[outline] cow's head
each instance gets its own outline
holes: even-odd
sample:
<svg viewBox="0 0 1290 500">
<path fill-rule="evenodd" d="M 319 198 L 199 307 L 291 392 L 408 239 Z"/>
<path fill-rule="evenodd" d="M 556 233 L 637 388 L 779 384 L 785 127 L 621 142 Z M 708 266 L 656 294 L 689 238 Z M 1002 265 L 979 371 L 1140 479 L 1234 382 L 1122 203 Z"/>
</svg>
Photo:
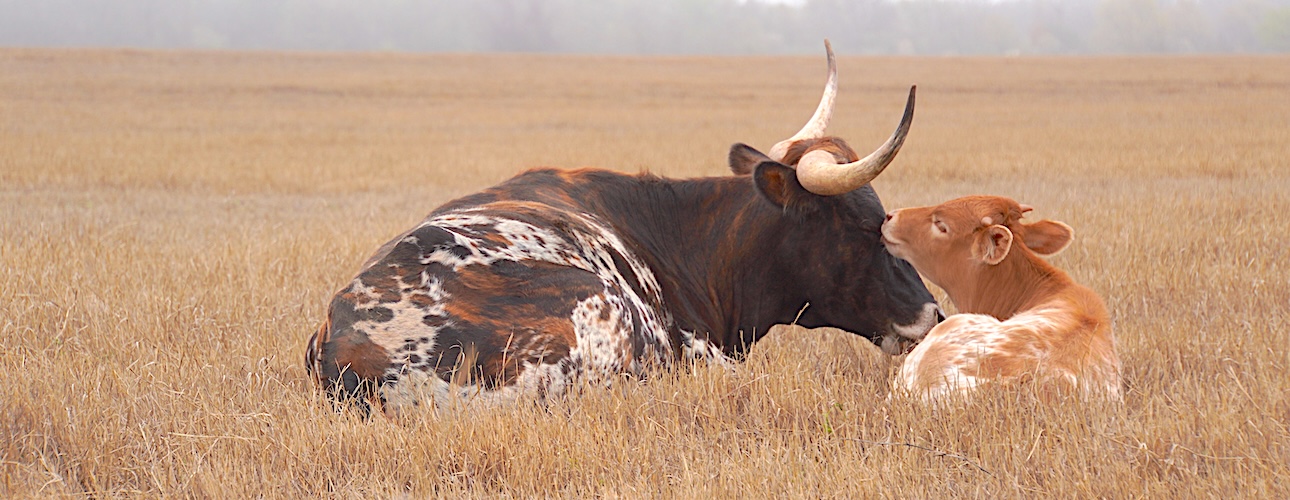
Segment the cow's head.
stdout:
<svg viewBox="0 0 1290 500">
<path fill-rule="evenodd" d="M 732 147 L 729 157 L 731 170 L 738 175 L 751 175 L 761 196 L 780 210 L 787 221 L 779 248 L 767 249 L 768 257 L 783 263 L 793 282 L 803 284 L 810 303 L 801 313 L 796 322 L 805 327 L 834 326 L 866 336 L 888 354 L 901 354 L 911 348 L 944 316 L 911 264 L 890 255 L 881 244 L 881 227 L 885 213 L 878 196 L 869 183 L 896 157 L 912 122 L 915 89 L 911 88 L 904 114 L 894 134 L 878 149 L 862 159 L 843 140 L 825 135 L 837 89 L 837 74 L 832 50 L 826 40 L 829 74 L 823 97 L 810 121 L 795 135 L 774 145 L 767 155 L 740 143 Z"/>
<path fill-rule="evenodd" d="M 888 214 L 882 230 L 883 241 L 891 253 L 908 261 L 931 281 L 951 292 L 974 280 L 984 270 L 998 266 L 1011 254 L 1028 251 L 1041 255 L 1052 255 L 1064 249 L 1073 239 L 1073 230 L 1064 223 L 1049 220 L 1027 223 L 1020 221 L 1032 208 L 1005 197 L 993 196 L 969 196 L 948 201 L 939 205 L 896 210 Z"/>
</svg>

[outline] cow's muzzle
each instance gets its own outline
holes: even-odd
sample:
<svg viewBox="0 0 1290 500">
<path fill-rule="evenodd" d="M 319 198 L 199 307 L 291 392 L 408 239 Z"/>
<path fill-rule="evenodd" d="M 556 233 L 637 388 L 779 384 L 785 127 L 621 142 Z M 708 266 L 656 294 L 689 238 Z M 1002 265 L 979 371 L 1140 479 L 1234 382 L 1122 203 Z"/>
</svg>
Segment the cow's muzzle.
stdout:
<svg viewBox="0 0 1290 500">
<path fill-rule="evenodd" d="M 893 324 L 887 332 L 878 344 L 882 351 L 890 355 L 900 355 L 909 352 L 937 324 L 945 319 L 944 313 L 936 303 L 930 302 L 925 304 L 917 320 L 912 323 L 905 325 Z"/>
</svg>

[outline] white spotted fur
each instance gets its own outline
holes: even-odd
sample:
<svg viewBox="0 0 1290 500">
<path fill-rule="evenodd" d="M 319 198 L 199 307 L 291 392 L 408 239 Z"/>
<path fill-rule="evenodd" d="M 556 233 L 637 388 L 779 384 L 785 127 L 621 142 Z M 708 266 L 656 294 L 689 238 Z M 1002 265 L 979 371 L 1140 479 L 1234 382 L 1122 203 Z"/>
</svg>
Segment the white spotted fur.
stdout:
<svg viewBox="0 0 1290 500">
<path fill-rule="evenodd" d="M 1022 360 L 1037 368 L 1029 374 L 1068 382 L 1077 387 L 1083 375 L 1050 364 L 1046 359 L 1052 348 L 1053 332 L 1065 328 L 1065 323 L 1073 320 L 1068 309 L 1057 307 L 1041 307 L 1018 314 L 1004 321 L 983 314 L 955 314 L 936 326 L 907 356 L 897 377 L 893 382 L 895 390 L 906 393 L 915 393 L 928 402 L 940 401 L 953 394 L 967 395 L 983 381 L 965 372 L 996 356 Z M 954 353 L 954 358 L 944 365 L 939 382 L 923 391 L 916 391 L 917 380 L 926 376 L 927 363 L 924 359 L 928 352 Z M 1117 400 L 1120 396 L 1120 385 L 1112 383 L 1104 387 L 1079 387 L 1085 394 L 1105 394 Z"/>
<path fill-rule="evenodd" d="M 407 368 L 409 353 L 400 352 L 389 374 L 397 376 L 395 383 L 381 385 L 387 411 L 398 413 L 400 407 L 430 399 L 437 405 L 463 399 L 487 405 L 512 401 L 523 395 L 562 393 L 578 379 L 605 380 L 614 373 L 639 373 L 646 364 L 667 363 L 677 346 L 672 345 L 667 331 L 674 321 L 668 312 L 655 309 L 650 303 L 662 304 L 661 289 L 652 270 L 628 249 L 614 233 L 590 214 L 573 214 L 583 227 L 591 229 L 564 234 L 521 221 L 484 213 L 487 207 L 460 210 L 431 217 L 419 227 L 436 226 L 453 234 L 456 243 L 472 251 L 465 258 L 441 249 L 422 256 L 422 264 L 438 263 L 456 270 L 475 265 L 488 266 L 500 260 L 547 262 L 584 270 L 597 276 L 613 294 L 596 295 L 578 303 L 570 318 L 578 339 L 568 358 L 525 364 L 515 384 L 485 391 L 473 381 L 456 387 L 429 373 Z M 387 322 L 359 321 L 352 326 L 370 337 L 373 342 L 391 352 L 397 352 L 407 338 L 430 337 L 430 344 L 419 347 L 418 352 L 429 352 L 438 330 L 420 322 L 428 314 L 444 316 L 444 303 L 450 298 L 436 277 L 423 276 L 424 290 L 401 284 L 403 296 L 399 302 L 380 305 L 392 310 L 395 318 Z M 715 346 L 684 331 L 683 355 L 731 366 L 730 360 Z M 630 309 L 639 312 L 654 349 L 647 349 L 644 360 L 636 358 L 632 352 Z M 614 268 L 611 249 L 626 260 L 647 298 L 639 296 L 620 270 Z M 474 233 L 497 234 L 511 243 L 501 248 L 488 248 L 469 236 Z M 411 295 L 419 293 L 429 296 L 434 304 L 424 309 L 410 303 Z M 366 287 L 357 279 L 351 284 L 359 291 Z M 415 244 L 415 236 L 407 236 L 404 241 Z M 375 291 L 365 290 L 366 294 L 375 299 Z"/>
</svg>

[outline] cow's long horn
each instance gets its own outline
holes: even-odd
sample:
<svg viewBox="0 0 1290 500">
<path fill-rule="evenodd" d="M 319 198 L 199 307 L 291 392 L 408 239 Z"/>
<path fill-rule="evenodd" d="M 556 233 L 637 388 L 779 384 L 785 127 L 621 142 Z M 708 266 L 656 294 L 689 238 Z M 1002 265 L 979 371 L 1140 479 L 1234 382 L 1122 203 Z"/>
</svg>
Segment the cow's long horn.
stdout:
<svg viewBox="0 0 1290 500">
<path fill-rule="evenodd" d="M 830 43 L 826 38 L 825 43 L 827 57 L 828 77 L 822 98 L 814 114 L 804 127 L 791 137 L 776 144 L 769 150 L 769 157 L 777 161 L 783 161 L 789 147 L 796 141 L 823 137 L 826 129 L 830 122 L 837 92 L 837 73 L 834 55 Z"/>
<path fill-rule="evenodd" d="M 796 168 L 798 180 L 805 189 L 818 195 L 829 196 L 850 192 L 870 182 L 880 174 L 894 158 L 900 149 L 911 125 L 915 102 L 916 86 L 911 86 L 910 92 L 903 116 L 893 135 L 878 149 L 864 158 L 852 163 L 838 164 L 832 153 L 822 150 L 816 150 L 803 155 Z"/>
</svg>

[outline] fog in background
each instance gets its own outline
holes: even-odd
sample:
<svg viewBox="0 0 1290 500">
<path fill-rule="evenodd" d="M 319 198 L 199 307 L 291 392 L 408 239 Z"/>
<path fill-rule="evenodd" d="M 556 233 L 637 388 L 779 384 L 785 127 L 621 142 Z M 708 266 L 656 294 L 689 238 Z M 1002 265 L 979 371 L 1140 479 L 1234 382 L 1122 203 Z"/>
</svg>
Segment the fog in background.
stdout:
<svg viewBox="0 0 1290 500">
<path fill-rule="evenodd" d="M 168 48 L 337 51 L 606 53 L 623 54 L 817 54 L 822 38 L 829 37 L 838 51 L 847 54 L 1119 54 L 1262 53 L 1290 52 L 1290 0 L 799 0 L 795 1 L 715 0 L 0 0 L 0 46 Z"/>
</svg>

